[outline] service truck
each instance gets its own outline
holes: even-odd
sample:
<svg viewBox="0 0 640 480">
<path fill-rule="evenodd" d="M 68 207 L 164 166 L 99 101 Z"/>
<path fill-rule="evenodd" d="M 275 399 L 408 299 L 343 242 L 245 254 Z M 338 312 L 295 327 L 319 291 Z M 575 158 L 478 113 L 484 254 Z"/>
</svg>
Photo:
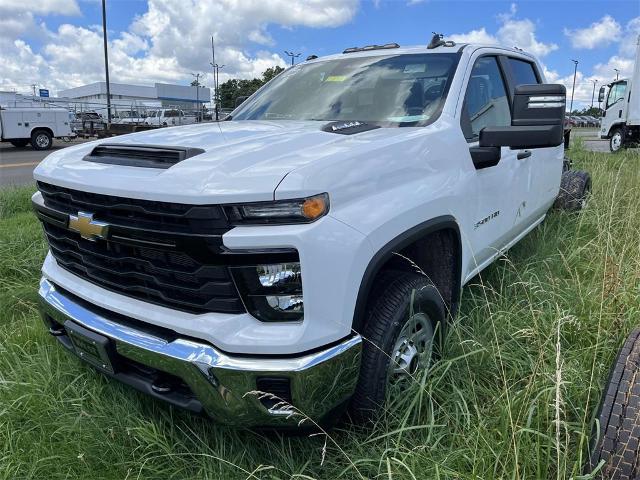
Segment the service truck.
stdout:
<svg viewBox="0 0 640 480">
<path fill-rule="evenodd" d="M 620 79 L 600 88 L 599 95 L 599 102 L 604 102 L 603 113 L 601 121 L 600 135 L 602 139 L 609 139 L 610 152 L 617 152 L 626 147 L 637 145 L 640 141 L 640 34 L 637 40 L 636 57 L 632 77 Z M 608 86 L 608 94 L 605 94 Z"/>
<path fill-rule="evenodd" d="M 535 57 L 517 48 L 453 44 L 436 36 L 429 45 L 402 48 L 395 44 L 350 48 L 339 54 L 310 59 L 283 72 L 238 107 L 225 121 L 160 129 L 74 146 L 51 154 L 34 171 L 38 189 L 32 200 L 49 244 L 39 289 L 42 314 L 47 328 L 60 344 L 105 374 L 171 404 L 209 415 L 224 424 L 257 427 L 295 427 L 308 418 L 316 422 L 335 420 L 345 408 L 360 422 L 377 417 L 389 396 L 398 395 L 428 369 L 447 324 L 457 313 L 461 287 L 540 224 L 554 203 L 576 210 L 583 206 L 591 184 L 586 172 L 563 171 L 564 86 L 545 83 L 542 67 Z"/>
<path fill-rule="evenodd" d="M 64 108 L 53 108 L 26 107 L 22 108 L 0 108 L 0 139 L 4 142 L 9 142 L 16 147 L 24 147 L 30 144 L 34 150 L 46 150 L 52 147 L 54 138 L 67 139 L 76 136 L 71 128 L 72 114 Z"/>
</svg>

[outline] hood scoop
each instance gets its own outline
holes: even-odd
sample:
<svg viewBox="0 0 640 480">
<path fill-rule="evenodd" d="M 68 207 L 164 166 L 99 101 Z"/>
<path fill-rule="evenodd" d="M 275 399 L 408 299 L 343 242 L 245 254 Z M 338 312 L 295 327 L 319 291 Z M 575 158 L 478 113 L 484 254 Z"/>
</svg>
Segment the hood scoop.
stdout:
<svg viewBox="0 0 640 480">
<path fill-rule="evenodd" d="M 345 135 L 350 135 L 360 133 L 371 130 L 376 129 L 381 127 L 369 124 L 359 121 L 336 121 L 326 124 L 322 129 L 322 131 L 330 133 Z"/>
<path fill-rule="evenodd" d="M 148 145 L 120 144 L 112 144 L 104 143 L 97 146 L 87 155 L 82 160 L 90 162 L 126 166 L 166 169 L 184 160 L 195 156 L 204 153 L 204 149 L 188 147 Z"/>
</svg>

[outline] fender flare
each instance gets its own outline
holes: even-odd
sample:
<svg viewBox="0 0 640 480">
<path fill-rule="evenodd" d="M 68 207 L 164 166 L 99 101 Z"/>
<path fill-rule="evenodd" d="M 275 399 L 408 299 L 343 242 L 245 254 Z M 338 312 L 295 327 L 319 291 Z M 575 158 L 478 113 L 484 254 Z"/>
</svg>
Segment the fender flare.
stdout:
<svg viewBox="0 0 640 480">
<path fill-rule="evenodd" d="M 373 287 L 375 279 L 384 264 L 393 256 L 394 252 L 398 252 L 418 240 L 430 234 L 440 230 L 450 229 L 454 230 L 458 244 L 458 254 L 455 260 L 455 282 L 453 286 L 452 303 L 449 316 L 454 317 L 457 310 L 461 287 L 462 261 L 462 246 L 459 226 L 454 217 L 450 215 L 442 215 L 421 223 L 400 234 L 391 240 L 376 252 L 369 262 L 362 278 L 357 297 L 352 324 L 352 329 L 359 332 L 364 325 L 366 313 L 367 299 Z"/>
</svg>

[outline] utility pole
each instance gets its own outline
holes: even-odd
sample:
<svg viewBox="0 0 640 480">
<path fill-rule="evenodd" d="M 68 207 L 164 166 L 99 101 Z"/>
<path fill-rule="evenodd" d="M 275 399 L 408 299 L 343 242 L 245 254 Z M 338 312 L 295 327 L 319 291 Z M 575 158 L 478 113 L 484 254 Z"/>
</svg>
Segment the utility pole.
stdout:
<svg viewBox="0 0 640 480">
<path fill-rule="evenodd" d="M 619 76 L 620 70 L 616 68 L 614 68 L 614 70 L 616 73 L 616 82 L 619 78 Z"/>
<path fill-rule="evenodd" d="M 595 91 L 598 80 L 596 79 L 594 80 L 592 80 L 592 81 L 594 85 L 592 94 L 591 107 L 592 109 L 593 107 Z"/>
<path fill-rule="evenodd" d="M 195 82 L 196 84 L 196 101 L 197 111 L 196 122 L 200 122 L 200 115 L 201 111 L 199 101 L 199 87 L 200 89 L 199 79 L 200 73 L 192 73 L 192 76 L 194 76 L 196 80 Z"/>
<path fill-rule="evenodd" d="M 33 97 L 37 96 L 36 95 L 36 88 L 37 84 L 32 84 L 31 87 L 32 85 L 33 93 Z"/>
<path fill-rule="evenodd" d="M 107 104 L 107 125 L 110 126 L 111 120 L 111 108 L 110 85 L 109 78 L 108 55 L 107 28 L 106 27 L 106 9 L 105 0 L 102 0 L 102 15 L 103 37 L 104 50 L 105 66 L 106 86 Z"/>
<path fill-rule="evenodd" d="M 295 65 L 294 64 L 294 59 L 300 56 L 302 54 L 298 53 L 295 53 L 287 51 L 284 51 L 285 54 L 291 58 L 291 66 Z"/>
<path fill-rule="evenodd" d="M 224 68 L 225 65 L 218 65 L 215 60 L 214 40 L 212 35 L 211 39 L 212 55 L 212 62 L 209 63 L 213 67 L 214 83 L 214 97 L 215 113 L 215 117 L 216 121 L 219 121 L 219 69 Z"/>
<path fill-rule="evenodd" d="M 572 91 L 571 98 L 570 109 L 569 114 L 572 114 L 573 108 L 572 110 L 574 95 L 575 87 L 577 71 L 577 66 L 579 62 L 576 60 L 572 60 L 573 63 L 574 61 L 574 74 Z"/>
</svg>

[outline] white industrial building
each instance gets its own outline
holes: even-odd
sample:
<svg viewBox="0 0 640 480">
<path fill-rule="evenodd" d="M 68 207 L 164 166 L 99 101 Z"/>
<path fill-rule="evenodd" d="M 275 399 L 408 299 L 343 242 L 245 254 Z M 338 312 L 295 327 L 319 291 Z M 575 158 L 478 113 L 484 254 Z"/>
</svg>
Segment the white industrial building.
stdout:
<svg viewBox="0 0 640 480">
<path fill-rule="evenodd" d="M 139 113 L 156 108 L 179 108 L 186 112 L 198 110 L 198 106 L 210 103 L 211 99 L 210 88 L 157 83 L 152 86 L 143 86 L 110 82 L 110 90 L 112 110 L 112 114 L 116 114 L 120 111 L 132 110 Z M 72 111 L 94 111 L 106 117 L 106 82 L 96 82 L 82 86 L 59 91 L 58 96 L 44 98 L 36 96 L 20 94 L 12 91 L 0 91 L 0 106 L 8 107 L 54 106 L 67 108 Z"/>
<path fill-rule="evenodd" d="M 202 105 L 211 101 L 210 88 L 202 87 L 156 83 L 152 86 L 143 86 L 110 82 L 110 92 L 112 108 L 116 110 L 120 109 L 131 110 L 141 110 L 162 107 L 173 107 L 182 109 L 186 111 L 198 109 L 198 104 Z M 106 82 L 96 82 L 82 86 L 58 91 L 58 96 L 68 101 L 77 109 L 81 104 L 85 110 L 94 110 L 101 114 L 106 108 L 107 93 L 106 88 Z"/>
</svg>

